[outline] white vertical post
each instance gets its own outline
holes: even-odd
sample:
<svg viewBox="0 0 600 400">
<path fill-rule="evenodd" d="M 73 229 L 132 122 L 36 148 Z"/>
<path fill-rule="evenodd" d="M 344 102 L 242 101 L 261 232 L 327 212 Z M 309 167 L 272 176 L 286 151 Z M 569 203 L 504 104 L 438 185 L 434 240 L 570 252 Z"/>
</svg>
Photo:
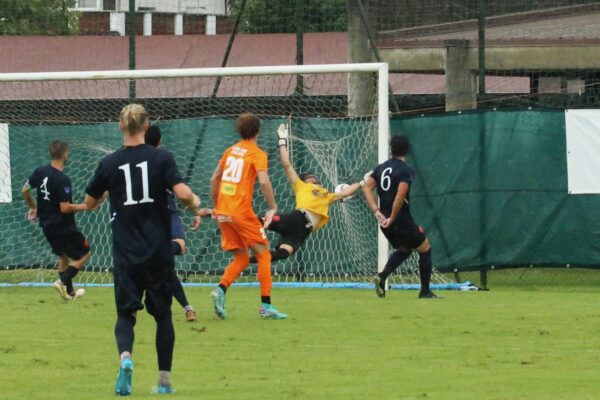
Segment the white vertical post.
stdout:
<svg viewBox="0 0 600 400">
<path fill-rule="evenodd" d="M 183 14 L 176 14 L 175 17 L 175 35 L 183 35 Z"/>
<path fill-rule="evenodd" d="M 110 15 L 110 31 L 114 31 L 118 32 L 121 36 L 125 36 L 125 13 L 123 12 L 111 12 Z"/>
<path fill-rule="evenodd" d="M 143 35 L 146 36 L 152 36 L 152 13 L 148 12 L 144 13 L 143 20 Z"/>
<path fill-rule="evenodd" d="M 216 16 L 214 15 L 207 15 L 206 18 L 206 27 L 205 34 L 208 35 L 216 35 Z"/>
<path fill-rule="evenodd" d="M 389 142 L 390 138 L 389 131 L 389 97 L 388 93 L 389 89 L 389 84 L 388 65 L 387 63 L 380 66 L 378 73 L 378 85 L 377 89 L 378 101 L 378 163 L 384 163 L 389 157 Z M 382 271 L 387 261 L 389 254 L 389 245 L 387 240 L 379 228 L 378 230 L 378 271 Z"/>
<path fill-rule="evenodd" d="M 11 173 L 11 171 L 9 141 L 9 125 L 3 122 L 0 126 L 0 203 L 8 203 L 12 202 Z"/>
</svg>

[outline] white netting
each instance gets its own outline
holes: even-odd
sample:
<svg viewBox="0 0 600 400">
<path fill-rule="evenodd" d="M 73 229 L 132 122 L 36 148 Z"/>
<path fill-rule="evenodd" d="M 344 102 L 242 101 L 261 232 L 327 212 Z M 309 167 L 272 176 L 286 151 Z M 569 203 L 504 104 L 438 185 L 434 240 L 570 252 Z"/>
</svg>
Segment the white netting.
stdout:
<svg viewBox="0 0 600 400">
<path fill-rule="evenodd" d="M 290 123 L 292 131 L 290 147 L 292 161 L 297 171 L 315 173 L 330 192 L 338 184 L 356 182 L 377 164 L 378 110 L 376 98 L 377 74 L 360 74 L 367 77 L 372 101 L 362 103 L 363 111 L 360 116 L 349 115 L 348 108 L 356 114 L 357 106 L 351 102 L 362 95 L 349 90 L 349 73 L 318 74 L 287 75 L 207 77 L 124 80 L 108 80 L 13 82 L 0 84 L 4 100 L 0 101 L 0 120 L 10 123 L 12 203 L 0 204 L 0 266 L 7 271 L 0 273 L 0 282 L 20 281 L 47 282 L 55 280 L 55 259 L 40 230 L 25 220 L 27 207 L 20 199 L 20 186 L 37 166 L 48 163 L 47 149 L 50 142 L 59 139 L 69 143 L 70 159 L 64 172 L 72 178 L 75 202 L 83 201 L 85 188 L 100 159 L 123 145 L 116 121 L 120 108 L 129 102 L 124 93 L 134 87 L 140 103 L 144 104 L 163 132 L 163 146 L 174 154 L 181 173 L 206 206 L 210 206 L 209 183 L 210 177 L 223 151 L 238 139 L 235 133 L 235 118 L 240 112 L 251 111 L 259 115 L 262 121 L 259 145 L 269 154 L 270 172 L 279 208 L 283 212 L 292 211 L 296 202 L 280 163 L 275 130 L 280 123 Z M 332 205 L 330 223 L 310 237 L 300 251 L 289 259 L 273 263 L 275 280 L 289 282 L 365 282 L 377 271 L 377 228 L 360 192 L 350 200 Z M 187 282 L 216 282 L 231 257 L 221 251 L 219 229 L 213 220 L 204 220 L 200 231 L 187 233 L 188 254 L 176 258 L 179 273 Z M 91 243 L 93 255 L 79 281 L 91 283 L 110 283 L 112 261 L 108 205 L 104 203 L 98 211 L 76 214 L 77 224 Z M 396 279 L 404 283 L 418 282 L 416 262 L 412 257 L 402 268 Z M 254 206 L 261 214 L 265 208 L 262 196 L 257 189 Z M 244 275 L 254 281 L 255 269 L 253 265 Z M 181 215 L 186 227 L 191 222 L 190 216 L 182 211 Z M 272 246 L 278 238 L 271 233 Z"/>
</svg>

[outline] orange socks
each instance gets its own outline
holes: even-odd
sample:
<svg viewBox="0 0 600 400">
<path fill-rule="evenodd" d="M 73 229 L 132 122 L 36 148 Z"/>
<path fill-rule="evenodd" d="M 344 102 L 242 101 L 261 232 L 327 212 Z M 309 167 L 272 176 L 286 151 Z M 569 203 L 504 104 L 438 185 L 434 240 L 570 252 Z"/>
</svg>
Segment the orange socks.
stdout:
<svg viewBox="0 0 600 400">
<path fill-rule="evenodd" d="M 244 252 L 236 253 L 233 260 L 227 267 L 219 283 L 223 285 L 228 288 L 237 278 L 240 274 L 249 264 L 249 255 L 247 251 Z M 260 265 L 259 267 L 259 272 L 260 270 Z M 259 278 L 260 276 L 260 271 L 259 273 Z"/>
<path fill-rule="evenodd" d="M 261 253 L 255 254 L 258 264 L 258 277 L 260 284 L 261 293 L 261 297 L 267 297 L 271 295 L 272 284 L 271 265 L 271 252 L 267 249 Z"/>
</svg>

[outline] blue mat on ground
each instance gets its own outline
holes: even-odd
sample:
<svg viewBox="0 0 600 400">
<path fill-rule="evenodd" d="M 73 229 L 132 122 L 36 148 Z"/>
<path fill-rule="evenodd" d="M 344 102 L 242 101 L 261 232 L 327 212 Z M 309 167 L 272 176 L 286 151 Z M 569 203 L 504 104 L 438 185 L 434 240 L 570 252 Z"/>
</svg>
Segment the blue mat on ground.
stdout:
<svg viewBox="0 0 600 400">
<path fill-rule="evenodd" d="M 373 284 L 361 282 L 346 283 L 306 282 L 274 282 L 273 286 L 277 288 L 325 288 L 348 289 L 373 289 Z M 477 287 L 473 286 L 471 282 L 466 281 L 461 283 L 454 283 L 432 284 L 430 286 L 432 290 L 477 290 Z M 0 283 L 0 287 L 51 287 L 52 283 L 23 282 L 21 283 Z M 420 284 L 391 284 L 389 290 L 420 290 Z M 212 287 L 216 285 L 215 283 L 183 283 L 183 287 Z M 234 286 L 243 287 L 259 287 L 259 282 L 252 282 L 248 283 L 235 283 Z M 113 283 L 101 284 L 90 283 L 92 284 L 83 284 L 84 287 L 112 287 Z M 80 283 L 76 285 L 82 286 Z"/>
</svg>

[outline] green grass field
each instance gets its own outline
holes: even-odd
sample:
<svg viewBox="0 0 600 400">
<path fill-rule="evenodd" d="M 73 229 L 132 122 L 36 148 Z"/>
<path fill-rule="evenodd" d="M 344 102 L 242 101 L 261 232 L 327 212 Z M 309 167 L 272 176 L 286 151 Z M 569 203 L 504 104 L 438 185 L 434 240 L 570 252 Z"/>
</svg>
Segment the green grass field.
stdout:
<svg viewBox="0 0 600 400">
<path fill-rule="evenodd" d="M 274 289 L 274 304 L 291 317 L 283 321 L 265 321 L 258 317 L 258 288 L 232 288 L 228 293 L 229 320 L 217 321 L 212 312 L 208 288 L 187 288 L 188 296 L 198 311 L 199 321 L 187 324 L 180 309 L 174 307 L 176 334 L 173 379 L 177 399 L 569 399 L 597 399 L 600 392 L 598 373 L 600 317 L 596 290 L 592 287 L 536 289 L 505 285 L 487 292 L 440 292 L 445 298 L 438 300 L 418 300 L 415 292 L 393 291 L 382 301 L 370 290 L 329 289 Z M 52 288 L 0 288 L 0 399 L 93 399 L 114 398 L 113 387 L 118 365 L 113 329 L 115 318 L 113 294 L 111 288 L 89 288 L 86 297 L 73 303 L 63 303 Z M 134 398 L 150 398 L 158 376 L 154 346 L 154 320 L 143 312 L 138 319 L 134 352 Z"/>
</svg>

